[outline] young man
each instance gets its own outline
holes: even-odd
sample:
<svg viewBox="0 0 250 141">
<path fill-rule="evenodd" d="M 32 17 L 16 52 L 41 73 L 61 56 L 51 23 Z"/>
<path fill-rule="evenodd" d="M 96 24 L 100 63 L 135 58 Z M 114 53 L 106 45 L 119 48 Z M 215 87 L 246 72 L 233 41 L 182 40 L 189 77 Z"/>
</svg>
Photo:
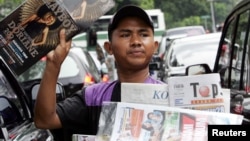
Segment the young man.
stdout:
<svg viewBox="0 0 250 141">
<path fill-rule="evenodd" d="M 57 80 L 61 65 L 69 50 L 71 45 L 71 41 L 67 42 L 65 40 L 65 34 L 63 29 L 60 33 L 60 43 L 55 50 L 51 51 L 47 56 L 48 59 L 39 91 L 35 107 L 35 115 L 34 119 L 35 123 L 38 128 L 51 129 L 61 128 L 68 129 L 74 133 L 88 134 L 95 135 L 97 132 L 99 118 L 101 110 L 102 101 L 121 101 L 120 88 L 121 82 L 146 83 L 163 83 L 150 77 L 149 72 L 149 63 L 155 51 L 158 47 L 158 42 L 154 40 L 154 29 L 152 20 L 146 13 L 145 11 L 138 7 L 130 5 L 122 8 L 116 13 L 110 23 L 108 31 L 109 41 L 104 43 L 105 50 L 111 55 L 114 55 L 116 61 L 118 80 L 108 83 L 103 83 L 95 84 L 85 88 L 78 94 L 76 94 L 60 103 L 56 104 L 56 96 L 55 92 Z"/>
</svg>

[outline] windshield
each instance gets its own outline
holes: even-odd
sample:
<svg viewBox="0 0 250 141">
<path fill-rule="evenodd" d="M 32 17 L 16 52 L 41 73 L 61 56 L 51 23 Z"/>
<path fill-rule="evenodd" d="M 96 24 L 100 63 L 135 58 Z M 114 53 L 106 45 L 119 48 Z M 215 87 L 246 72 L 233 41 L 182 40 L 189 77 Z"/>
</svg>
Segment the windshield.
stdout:
<svg viewBox="0 0 250 141">
<path fill-rule="evenodd" d="M 168 58 L 169 64 L 170 66 L 174 67 L 187 66 L 193 64 L 207 63 L 211 68 L 212 68 L 214 64 L 218 46 L 218 40 L 213 40 L 215 41 L 208 40 L 210 41 L 202 42 L 192 42 L 183 44 L 179 44 L 173 45 L 172 49 L 170 51 L 169 60 Z"/>
</svg>

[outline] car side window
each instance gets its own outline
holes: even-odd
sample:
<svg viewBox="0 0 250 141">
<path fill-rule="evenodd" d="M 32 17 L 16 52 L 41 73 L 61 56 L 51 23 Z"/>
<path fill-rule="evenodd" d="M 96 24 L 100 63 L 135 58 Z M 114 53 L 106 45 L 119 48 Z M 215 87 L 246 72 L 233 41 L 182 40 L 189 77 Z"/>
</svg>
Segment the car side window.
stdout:
<svg viewBox="0 0 250 141">
<path fill-rule="evenodd" d="M 0 69 L 0 122 L 1 127 L 4 127 L 8 129 L 6 130 L 10 130 L 12 129 L 17 125 L 21 123 L 25 118 L 21 104 L 16 94 L 12 88 L 9 82 L 4 75 Z M 0 135 L 1 137 L 1 132 Z"/>
<path fill-rule="evenodd" d="M 16 123 L 17 123 L 22 120 L 21 116 L 15 104 L 7 98 L 4 96 L 0 96 L 0 113 L 1 119 L 4 125 L 8 129 L 10 129 L 16 125 Z"/>
<path fill-rule="evenodd" d="M 247 11 L 239 15 L 239 20 L 236 32 L 235 41 L 233 45 L 232 46 L 232 62 L 231 79 L 231 84 L 232 88 L 240 90 L 242 90 L 243 87 L 241 86 L 240 81 L 241 74 L 242 72 L 244 77 L 245 72 L 246 72 L 243 67 L 245 62 L 243 57 L 244 49 L 245 45 L 244 45 L 246 37 L 246 30 L 248 26 L 249 12 L 250 11 Z"/>
<path fill-rule="evenodd" d="M 248 40 L 250 39 L 247 39 L 249 33 L 246 31 L 249 31 L 249 20 L 250 12 L 248 9 L 247 11 L 241 14 L 239 20 L 238 28 L 236 37 L 235 42 L 235 48 L 233 61 L 234 61 L 232 65 L 238 70 L 239 69 L 242 74 L 242 84 L 240 83 L 238 87 L 236 87 L 236 89 L 241 90 L 245 90 L 245 89 L 247 85 L 245 84 L 248 79 L 247 78 L 248 74 L 247 76 L 249 70 L 248 69 L 248 64 L 249 66 L 247 59 L 249 56 L 247 52 L 248 52 Z M 240 75 L 238 76 L 240 81 Z M 241 85 L 243 84 L 244 82 L 244 85 Z"/>
<path fill-rule="evenodd" d="M 248 82 L 246 82 L 249 75 L 248 70 L 249 66 L 248 61 L 249 54 L 248 56 L 246 49 L 247 51 L 249 49 L 245 48 L 249 41 L 245 39 L 249 36 L 247 36 L 248 33 L 246 32 L 249 24 L 248 22 L 249 20 L 249 11 L 240 14 L 238 20 L 235 20 L 238 18 L 234 18 L 225 28 L 227 28 L 226 30 L 226 34 L 224 39 L 224 43 L 221 48 L 219 63 L 220 69 L 219 71 L 221 75 L 223 87 L 228 88 L 230 88 L 240 90 L 245 90 Z M 237 29 L 234 29 L 235 25 L 237 25 Z M 242 82 L 243 82 L 245 86 L 242 86 Z M 248 59 L 243 59 L 246 57 Z M 243 79 L 240 78 L 243 77 Z"/>
<path fill-rule="evenodd" d="M 235 23 L 235 19 L 228 24 L 227 30 L 223 43 L 222 47 L 219 49 L 222 49 L 218 52 L 220 52 L 219 65 L 218 63 L 219 68 L 219 72 L 221 77 L 221 83 L 223 87 L 228 88 L 229 77 L 228 70 L 230 64 L 231 52 L 232 48 L 231 44 L 232 42 L 232 38 L 233 38 L 231 33 L 233 32 L 233 28 Z"/>
<path fill-rule="evenodd" d="M 248 37 L 247 41 L 246 39 L 245 52 L 244 50 L 245 54 L 245 59 L 244 64 L 245 62 L 244 71 L 243 77 L 244 83 L 244 88 L 247 93 L 250 94 L 250 56 L 249 51 L 250 45 L 249 47 L 250 40 L 250 36 L 249 32 L 250 32 L 249 22 L 248 25 L 248 30 L 247 34 L 248 34 L 246 37 Z M 250 14 L 249 15 L 250 17 Z"/>
</svg>

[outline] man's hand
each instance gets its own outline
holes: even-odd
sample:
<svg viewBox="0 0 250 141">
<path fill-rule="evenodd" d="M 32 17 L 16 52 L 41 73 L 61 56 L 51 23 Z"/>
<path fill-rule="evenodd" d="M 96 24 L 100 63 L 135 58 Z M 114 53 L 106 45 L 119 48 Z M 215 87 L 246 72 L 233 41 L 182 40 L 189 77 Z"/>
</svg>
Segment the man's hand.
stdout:
<svg viewBox="0 0 250 141">
<path fill-rule="evenodd" d="M 71 44 L 72 40 L 70 40 L 67 42 L 66 43 L 66 38 L 65 29 L 62 29 L 59 34 L 60 38 L 60 43 L 54 50 L 50 51 L 47 55 L 47 61 L 51 62 L 52 64 L 53 62 L 54 67 L 57 67 L 59 69 L 62 63 L 66 57 L 68 53 L 70 48 L 71 48 Z"/>
</svg>

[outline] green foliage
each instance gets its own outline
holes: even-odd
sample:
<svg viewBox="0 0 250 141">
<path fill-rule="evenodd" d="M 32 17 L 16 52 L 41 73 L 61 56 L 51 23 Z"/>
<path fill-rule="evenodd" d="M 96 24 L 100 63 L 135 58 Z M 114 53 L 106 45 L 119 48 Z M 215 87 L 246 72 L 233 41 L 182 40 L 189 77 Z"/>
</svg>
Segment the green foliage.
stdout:
<svg viewBox="0 0 250 141">
<path fill-rule="evenodd" d="M 1 20 L 9 14 L 21 4 L 24 0 L 0 0 L 0 12 L 1 10 L 0 15 L 0 20 Z"/>
<path fill-rule="evenodd" d="M 164 13 L 165 19 L 165 23 L 167 28 L 171 28 L 179 26 L 185 26 L 194 24 L 197 25 L 203 25 L 205 28 L 205 24 L 210 31 L 211 31 L 212 20 L 211 17 L 211 3 L 207 0 L 113 0 L 116 2 L 116 6 L 107 13 L 105 14 L 114 14 L 116 11 L 118 9 L 125 5 L 130 4 L 138 5 L 144 9 L 155 9 L 153 8 L 161 9 Z M 215 23 L 218 24 L 224 22 L 225 19 L 227 15 L 232 9 L 240 0 L 213 0 L 214 13 L 215 19 Z M 2 19 L 20 4 L 25 0 L 0 0 L 0 19 Z M 203 16 L 209 16 L 209 18 L 205 19 L 201 18 Z"/>
</svg>

